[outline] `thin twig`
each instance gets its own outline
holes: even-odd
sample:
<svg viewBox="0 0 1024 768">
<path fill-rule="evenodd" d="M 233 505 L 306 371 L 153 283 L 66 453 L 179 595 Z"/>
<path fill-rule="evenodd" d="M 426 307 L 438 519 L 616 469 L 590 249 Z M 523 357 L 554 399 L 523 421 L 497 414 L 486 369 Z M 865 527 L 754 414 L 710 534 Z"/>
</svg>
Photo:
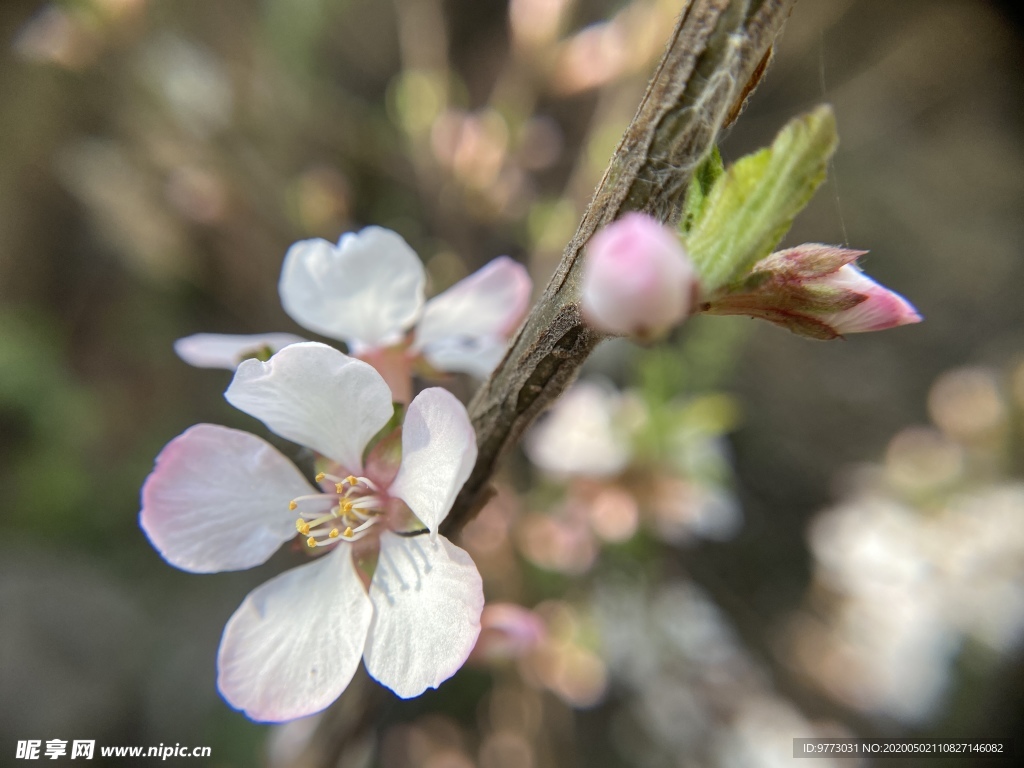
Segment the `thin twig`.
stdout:
<svg viewBox="0 0 1024 768">
<path fill-rule="evenodd" d="M 774 42 L 796 0 L 692 0 L 685 7 L 635 117 L 626 130 L 593 197 L 546 290 L 512 342 L 506 356 L 469 405 L 479 448 L 478 460 L 441 530 L 452 537 L 471 519 L 489 498 L 491 477 L 503 452 L 518 441 L 525 430 L 571 383 L 585 359 L 603 337 L 585 325 L 579 312 L 578 291 L 583 249 L 596 230 L 630 210 L 643 211 L 672 224 L 678 219 L 692 171 L 709 153 L 722 127 L 733 120 L 763 73 Z"/>
<path fill-rule="evenodd" d="M 471 403 L 470 411 L 477 434 L 479 453 L 476 465 L 441 530 L 450 536 L 458 533 L 488 499 L 491 477 L 503 450 L 515 444 L 532 421 L 565 390 L 601 337 L 582 323 L 577 299 L 582 250 L 595 231 L 628 210 L 645 211 L 666 222 L 676 222 L 693 169 L 710 151 L 722 127 L 732 122 L 763 73 L 773 44 L 796 0 L 691 0 L 686 5 L 637 112 L 619 144 L 584 216 L 545 292 L 513 340 L 504 359 Z M 324 716 L 302 752 L 288 764 L 293 768 L 325 768 L 339 765 L 377 719 L 383 691 L 361 673 L 342 697 Z"/>
</svg>

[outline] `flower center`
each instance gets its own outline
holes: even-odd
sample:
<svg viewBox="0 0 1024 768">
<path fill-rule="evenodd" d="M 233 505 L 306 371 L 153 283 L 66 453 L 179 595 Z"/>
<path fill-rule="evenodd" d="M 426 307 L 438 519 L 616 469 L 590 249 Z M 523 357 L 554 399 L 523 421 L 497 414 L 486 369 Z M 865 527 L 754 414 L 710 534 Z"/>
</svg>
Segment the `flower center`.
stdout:
<svg viewBox="0 0 1024 768">
<path fill-rule="evenodd" d="M 299 514 L 296 524 L 297 531 L 307 537 L 306 542 L 310 548 L 332 545 L 338 541 L 356 541 L 368 535 L 373 527 L 383 521 L 383 509 L 384 501 L 377 487 L 369 478 L 350 476 L 343 478 L 322 472 L 316 476 L 316 482 L 321 483 L 327 480 L 334 483 L 335 491 L 317 493 L 299 497 L 290 501 L 289 508 Z"/>
</svg>

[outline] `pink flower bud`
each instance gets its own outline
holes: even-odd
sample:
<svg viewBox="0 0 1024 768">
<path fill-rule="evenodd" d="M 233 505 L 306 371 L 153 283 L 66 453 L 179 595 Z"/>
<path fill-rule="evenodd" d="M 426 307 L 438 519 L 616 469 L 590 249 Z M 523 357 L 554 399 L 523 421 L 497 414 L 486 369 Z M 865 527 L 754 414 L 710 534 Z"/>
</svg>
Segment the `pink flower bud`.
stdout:
<svg viewBox="0 0 1024 768">
<path fill-rule="evenodd" d="M 695 270 L 681 242 L 672 230 L 645 214 L 629 213 L 594 235 L 587 248 L 582 290 L 582 306 L 585 318 L 595 329 L 612 334 L 654 338 L 685 319 L 690 312 L 695 291 Z"/>
<path fill-rule="evenodd" d="M 827 283 L 829 287 L 846 290 L 866 297 L 851 308 L 823 315 L 820 319 L 841 335 L 845 334 L 883 330 L 922 321 L 921 316 L 903 296 L 878 283 L 854 266 L 847 264 L 831 275 L 819 279 L 821 283 Z"/>
<path fill-rule="evenodd" d="M 904 297 L 872 280 L 856 266 L 856 260 L 866 252 L 818 244 L 806 244 L 772 254 L 754 266 L 751 273 L 742 284 L 730 287 L 710 299 L 701 309 L 712 314 L 739 314 L 762 318 L 800 335 L 827 340 L 846 334 L 882 330 L 921 321 L 921 316 Z"/>
</svg>

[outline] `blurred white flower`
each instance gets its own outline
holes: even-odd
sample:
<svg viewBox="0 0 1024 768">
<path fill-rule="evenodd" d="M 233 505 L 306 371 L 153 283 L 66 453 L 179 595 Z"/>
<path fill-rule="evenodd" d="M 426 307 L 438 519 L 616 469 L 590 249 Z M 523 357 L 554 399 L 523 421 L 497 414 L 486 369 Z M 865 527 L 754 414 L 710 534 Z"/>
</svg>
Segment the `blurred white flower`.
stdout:
<svg viewBox="0 0 1024 768">
<path fill-rule="evenodd" d="M 540 468 L 553 474 L 605 477 L 617 474 L 625 468 L 631 457 L 631 433 L 620 417 L 623 405 L 623 396 L 611 388 L 592 382 L 577 382 L 558 400 L 547 414 L 528 433 L 523 445 L 530 460 Z"/>
<path fill-rule="evenodd" d="M 426 274 L 418 256 L 399 234 L 380 227 L 367 227 L 359 232 L 343 234 L 337 246 L 319 238 L 294 243 L 285 256 L 278 289 L 285 311 L 304 328 L 346 343 L 350 354 L 372 364 L 388 382 L 396 401 L 407 402 L 411 396 L 410 369 L 418 359 L 440 371 L 463 372 L 484 379 L 501 360 L 509 339 L 527 310 L 532 285 L 524 267 L 507 257 L 499 257 L 429 301 L 424 300 Z M 202 334 L 188 338 L 186 362 L 220 359 L 231 369 L 231 357 L 219 353 L 232 345 L 231 336 Z M 236 343 L 243 350 L 248 343 L 244 337 Z M 282 334 L 265 334 L 276 339 Z"/>
</svg>

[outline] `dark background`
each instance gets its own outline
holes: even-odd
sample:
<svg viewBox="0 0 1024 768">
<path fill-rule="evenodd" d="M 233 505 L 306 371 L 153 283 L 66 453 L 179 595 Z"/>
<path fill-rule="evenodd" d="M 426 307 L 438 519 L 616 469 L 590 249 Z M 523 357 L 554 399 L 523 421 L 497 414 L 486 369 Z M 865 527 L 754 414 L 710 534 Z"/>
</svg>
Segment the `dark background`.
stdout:
<svg viewBox="0 0 1024 768">
<path fill-rule="evenodd" d="M 524 260 L 542 286 L 641 91 L 669 27 L 656 29 L 650 55 L 593 89 L 563 87 L 549 50 L 512 44 L 505 3 L 465 0 L 426 4 L 443 14 L 418 18 L 415 5 L 373 1 L 73 2 L 51 6 L 25 0 L 0 3 L 0 491 L 0 763 L 7 764 L 17 738 L 95 738 L 99 744 L 212 744 L 217 765 L 254 765 L 266 730 L 228 709 L 216 695 L 214 659 L 221 626 L 247 590 L 290 562 L 286 552 L 255 572 L 198 578 L 166 567 L 137 528 L 138 490 L 163 443 L 198 420 L 252 427 L 220 398 L 229 374 L 190 369 L 173 355 L 171 343 L 189 332 L 298 331 L 278 306 L 275 280 L 289 243 L 374 223 L 398 229 L 425 259 L 435 292 L 501 252 Z M 1010 736 L 1021 715 L 1024 666 L 1012 653 L 982 674 L 957 676 L 951 699 L 929 723 L 910 726 L 845 707 L 806 681 L 779 650 L 779 637 L 807 591 L 813 567 L 806 540 L 807 521 L 841 494 L 845 467 L 881 458 L 895 432 L 928 419 L 927 393 L 938 374 L 962 364 L 1009 370 L 1023 351 L 1024 140 L 1019 4 L 962 0 L 802 0 L 777 47 L 775 62 L 746 112 L 721 143 L 727 162 L 768 142 L 788 118 L 825 100 L 836 109 L 841 143 L 829 180 L 786 240 L 830 242 L 871 250 L 863 264 L 872 275 L 911 299 L 926 319 L 919 325 L 824 345 L 753 323 L 727 383 L 745 414 L 732 446 L 746 526 L 733 541 L 687 549 L 684 566 L 721 606 L 780 690 L 809 717 L 840 720 L 863 735 Z M 481 129 L 483 148 L 446 164 L 410 102 L 430 91 L 410 71 L 448 71 L 449 102 L 472 112 L 497 103 L 508 125 Z M 562 36 L 611 16 L 629 3 L 580 0 L 569 11 Z M 488 140 L 498 147 L 500 170 L 488 176 Z M 544 116 L 526 132 L 529 115 Z"/>
</svg>

